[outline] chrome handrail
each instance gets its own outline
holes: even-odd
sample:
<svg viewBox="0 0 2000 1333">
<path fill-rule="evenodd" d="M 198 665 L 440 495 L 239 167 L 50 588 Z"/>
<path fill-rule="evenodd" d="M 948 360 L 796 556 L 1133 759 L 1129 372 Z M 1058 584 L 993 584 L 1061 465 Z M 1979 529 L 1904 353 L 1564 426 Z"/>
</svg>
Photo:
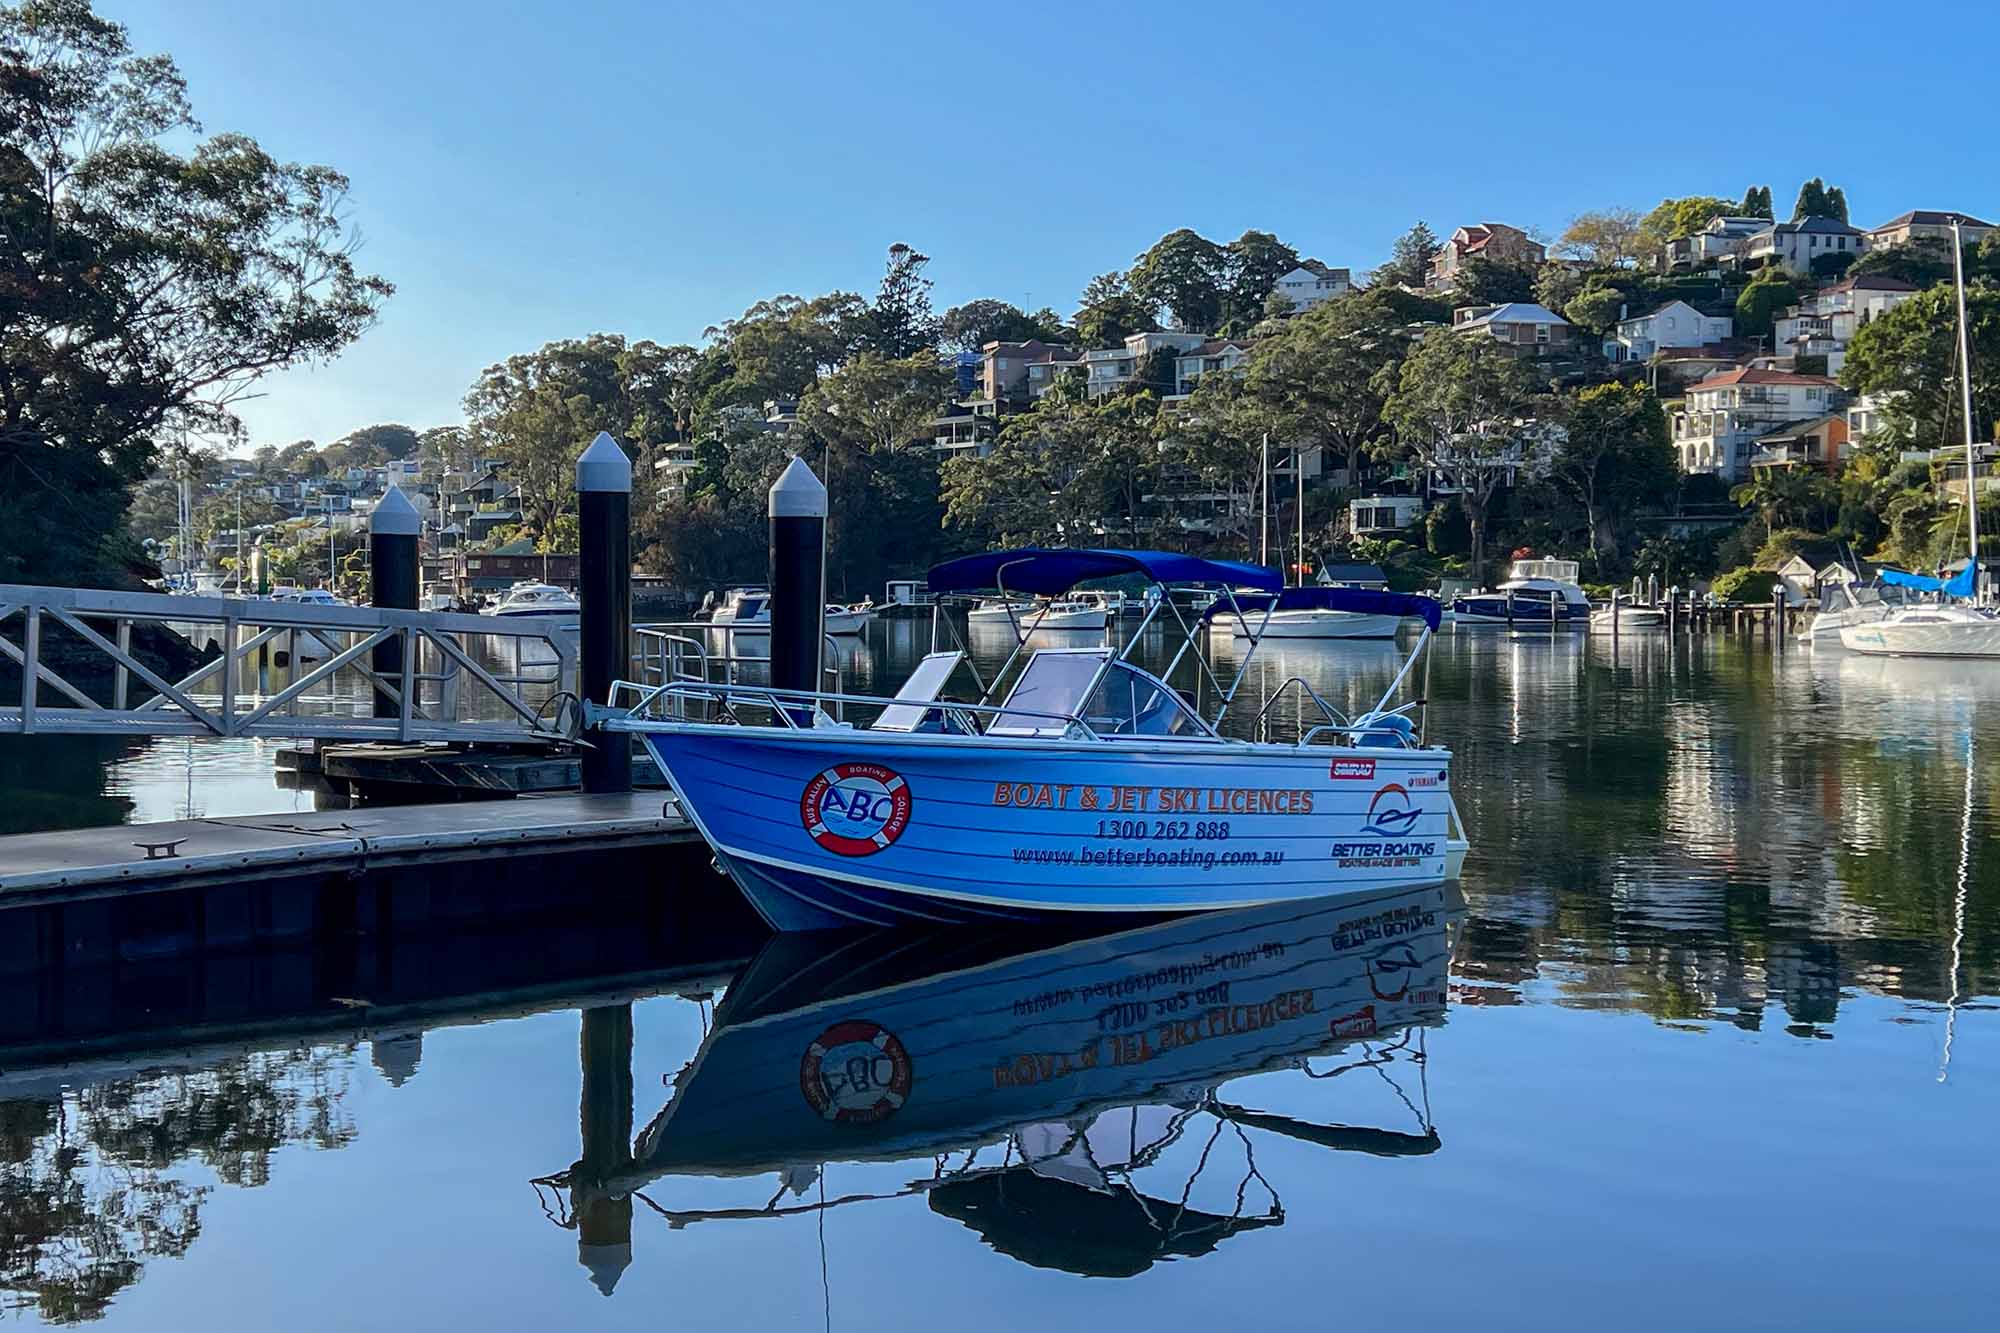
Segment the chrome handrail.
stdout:
<svg viewBox="0 0 2000 1333">
<path fill-rule="evenodd" d="M 1260 737 L 1268 737 L 1267 714 L 1292 685 L 1297 685 L 1302 692 L 1316 703 L 1330 724 L 1341 726 L 1348 725 L 1345 716 L 1331 705 L 1302 677 L 1295 675 L 1288 678 L 1274 690 L 1253 720 L 1253 728 Z"/>
<path fill-rule="evenodd" d="M 661 701 L 700 697 L 718 702 L 732 721 L 744 726 L 733 712 L 737 702 L 752 702 L 771 709 L 789 729 L 802 729 L 796 717 L 800 704 L 809 705 L 822 716 L 827 716 L 819 704 L 853 704 L 881 708 L 899 705 L 933 709 L 971 719 L 982 715 L 1061 722 L 1066 733 L 1075 728 L 1085 739 L 1103 740 L 1080 714 L 1048 712 L 1014 706 L 948 701 L 899 700 L 892 697 L 784 689 L 774 687 L 725 683 L 676 682 L 651 687 L 639 682 L 617 681 L 611 687 L 608 708 L 614 715 L 603 720 L 602 725 L 611 730 L 643 730 L 647 722 L 675 720 L 643 715 Z M 621 698 L 636 695 L 633 703 L 621 706 Z"/>
</svg>

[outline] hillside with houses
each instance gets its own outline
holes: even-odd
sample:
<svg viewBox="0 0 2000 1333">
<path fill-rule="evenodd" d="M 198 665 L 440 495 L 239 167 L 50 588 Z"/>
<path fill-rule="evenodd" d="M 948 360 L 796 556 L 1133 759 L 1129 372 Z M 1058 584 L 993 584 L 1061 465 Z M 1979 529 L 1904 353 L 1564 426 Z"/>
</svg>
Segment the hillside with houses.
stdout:
<svg viewBox="0 0 2000 1333">
<path fill-rule="evenodd" d="M 1965 485 L 1943 475 L 1939 449 L 1956 444 L 1950 296 L 1954 220 L 1970 287 L 1978 422 L 1989 439 L 2000 390 L 2000 237 L 1973 214 L 1912 208 L 1869 228 L 1850 222 L 1843 190 L 1809 180 L 1782 221 L 1766 188 L 1581 215 L 1554 237 L 1498 220 L 1410 229 L 1388 262 L 1359 277 L 1256 230 L 1223 244 L 1183 228 L 1089 284 L 1069 317 L 986 299 L 934 312 L 927 255 L 892 247 L 877 292 L 775 297 L 711 328 L 702 344 L 669 346 L 607 334 L 551 344 L 490 368 L 468 392 L 463 426 L 372 426 L 334 443 L 257 448 L 248 458 L 180 451 L 139 492 L 133 523 L 169 572 L 237 568 L 238 551 L 257 551 L 270 577 L 356 586 L 365 514 L 392 483 L 424 510 L 427 581 L 454 601 L 475 602 L 521 577 L 569 578 L 576 536 L 564 477 L 580 441 L 607 426 L 639 462 L 636 547 L 643 569 L 688 593 L 762 574 L 764 489 L 788 456 L 803 455 L 829 480 L 834 576 L 856 597 L 949 554 L 994 541 L 1165 546 L 1246 555 L 1271 530 L 1309 560 L 1370 559 L 1407 587 L 1449 576 L 1491 581 L 1510 552 L 1575 555 L 1597 583 L 1641 575 L 1759 595 L 1780 575 L 1804 598 L 1819 578 L 1854 578 L 1871 560 L 1929 569 L 1958 549 Z"/>
</svg>

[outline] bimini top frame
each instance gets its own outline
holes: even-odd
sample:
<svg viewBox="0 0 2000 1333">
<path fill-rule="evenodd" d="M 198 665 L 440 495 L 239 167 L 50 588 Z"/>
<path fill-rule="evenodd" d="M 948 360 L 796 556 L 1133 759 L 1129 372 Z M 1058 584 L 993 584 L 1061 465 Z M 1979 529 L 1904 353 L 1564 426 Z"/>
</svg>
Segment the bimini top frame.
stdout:
<svg viewBox="0 0 2000 1333">
<path fill-rule="evenodd" d="M 1184 658 L 1194 650 L 1198 686 L 1205 681 L 1221 701 L 1208 726 L 1218 729 L 1248 671 L 1271 615 L 1277 610 L 1322 609 L 1416 617 L 1424 622 L 1424 632 L 1384 697 L 1383 707 L 1401 684 L 1441 621 L 1441 608 L 1435 599 L 1363 589 L 1325 587 L 1285 589 L 1280 572 L 1264 566 L 1146 550 L 1033 547 L 968 556 L 932 567 L 926 579 L 932 593 L 998 591 L 1003 598 L 1020 592 L 1055 598 L 1088 580 L 1136 574 L 1147 577 L 1158 594 L 1148 596 L 1145 617 L 1117 654 L 1108 654 L 1090 691 L 1116 662 L 1137 668 L 1128 659 L 1154 621 L 1170 616 L 1182 632 L 1182 645 L 1156 679 L 1169 683 Z M 1228 683 L 1222 683 L 1198 645 L 1205 622 L 1219 614 L 1235 614 L 1251 644 Z M 1213 595 L 1191 623 L 1170 591 L 1174 588 L 1213 588 Z M 988 703 L 1028 643 L 1016 625 L 1016 645 L 990 685 L 980 680 L 982 703 Z"/>
</svg>

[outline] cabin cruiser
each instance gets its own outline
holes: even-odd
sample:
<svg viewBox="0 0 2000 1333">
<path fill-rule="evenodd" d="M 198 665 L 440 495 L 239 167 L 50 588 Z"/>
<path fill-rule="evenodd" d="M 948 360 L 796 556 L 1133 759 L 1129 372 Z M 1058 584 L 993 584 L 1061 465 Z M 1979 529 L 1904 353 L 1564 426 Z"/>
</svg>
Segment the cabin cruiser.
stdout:
<svg viewBox="0 0 2000 1333">
<path fill-rule="evenodd" d="M 1620 602 L 1615 610 L 1608 604 L 1597 607 L 1588 615 L 1588 627 L 1591 632 L 1601 633 L 1661 630 L 1667 628 L 1668 619 L 1665 607 Z"/>
<path fill-rule="evenodd" d="M 1548 626 L 1552 615 L 1563 625 L 1586 626 L 1592 607 L 1577 580 L 1581 568 L 1577 561 L 1554 559 L 1525 559 L 1512 562 L 1511 575 L 1496 591 L 1462 596 L 1453 602 L 1454 621 L 1457 626 L 1538 624 Z"/>
<path fill-rule="evenodd" d="M 1412 651 L 1373 707 L 1349 717 L 1297 680 L 1265 702 L 1252 730 L 1294 683 L 1302 689 L 1298 738 L 1291 743 L 1242 740 L 1219 729 L 1255 658 L 1256 636 L 1226 681 L 1196 647 L 1205 616 L 1246 613 L 1236 588 L 1279 594 L 1280 575 L 1265 567 L 1158 552 L 1029 548 L 960 558 L 931 568 L 927 586 L 941 594 L 995 588 L 1060 601 L 1081 581 L 1142 574 L 1163 588 L 1207 588 L 1206 609 L 1189 624 L 1176 597 L 1161 595 L 1124 647 L 1032 647 L 1024 634 L 990 681 L 980 680 L 963 646 L 926 655 L 893 698 L 700 682 L 620 683 L 588 715 L 603 730 L 639 734 L 719 863 L 774 929 L 1040 920 L 1079 913 L 1146 916 L 1400 889 L 1453 879 L 1467 850 L 1449 788 L 1451 752 L 1426 740 L 1422 697 L 1396 702 L 1439 622 L 1436 603 L 1412 596 L 1352 588 L 1309 588 L 1321 607 L 1425 622 Z M 1179 628 L 1183 642 L 1157 675 L 1131 659 L 1153 621 Z M 943 688 L 963 668 L 981 685 L 975 703 L 946 699 Z M 864 725 L 846 719 L 854 709 L 876 710 Z"/>
<path fill-rule="evenodd" d="M 553 585 L 532 581 L 522 581 L 513 585 L 498 603 L 487 609 L 484 614 L 502 616 L 573 615 L 580 611 L 580 604 L 574 595 Z"/>
<path fill-rule="evenodd" d="M 277 652 L 303 661 L 324 659 L 335 655 L 345 646 L 339 635 L 329 631 L 324 635 L 305 629 L 294 629 L 287 632 Z M 272 589 L 266 600 L 287 605 L 315 608 L 328 607 L 344 607 L 353 605 L 326 588 L 308 588 L 280 585 Z"/>
<path fill-rule="evenodd" d="M 1284 589 L 1274 597 L 1248 590 L 1239 591 L 1234 598 L 1236 614 L 1219 613 L 1210 621 L 1217 630 L 1225 630 L 1237 639 L 1310 640 L 1381 640 L 1394 639 L 1404 622 L 1400 615 L 1334 609 L 1320 593 L 1331 584 Z"/>
<path fill-rule="evenodd" d="M 769 591 L 761 587 L 739 587 L 730 589 L 725 595 L 721 605 L 710 615 L 710 624 L 717 627 L 729 627 L 752 633 L 765 634 L 769 632 L 771 617 Z M 823 633 L 836 636 L 861 635 L 874 617 L 875 611 L 872 602 L 851 605 L 826 604 L 823 609 Z"/>
<path fill-rule="evenodd" d="M 1102 631 L 1107 627 L 1111 614 L 1110 603 L 1100 597 L 1078 595 L 1068 597 L 1021 602 L 1004 599 L 984 599 L 967 614 L 970 621 L 990 624 L 1004 622 L 1014 625 L 1023 633 L 1042 630 L 1067 630 Z"/>
<path fill-rule="evenodd" d="M 1841 631 L 1847 627 L 1868 624 L 1885 618 L 1901 607 L 1906 600 L 1903 590 L 1887 584 L 1879 587 L 1858 587 L 1829 584 L 1821 590 L 1821 607 L 1802 635 L 1805 642 L 1816 647 L 1841 648 Z"/>
</svg>

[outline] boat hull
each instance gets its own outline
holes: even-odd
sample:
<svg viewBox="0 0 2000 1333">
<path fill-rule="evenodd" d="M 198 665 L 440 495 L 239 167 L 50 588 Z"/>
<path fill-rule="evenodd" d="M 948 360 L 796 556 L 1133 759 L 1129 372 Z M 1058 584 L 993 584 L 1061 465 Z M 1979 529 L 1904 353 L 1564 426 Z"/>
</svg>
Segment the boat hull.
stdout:
<svg viewBox="0 0 2000 1333">
<path fill-rule="evenodd" d="M 1547 598 L 1526 595 L 1515 598 L 1510 612 L 1507 598 L 1503 596 L 1458 598 L 1452 606 L 1454 624 L 1461 626 L 1537 624 L 1547 626 L 1551 619 L 1551 607 Z M 1590 608 L 1563 601 L 1554 608 L 1557 622 L 1566 626 L 1587 626 Z"/>
<path fill-rule="evenodd" d="M 1297 639 L 1343 640 L 1348 639 L 1386 640 L 1395 638 L 1402 624 L 1401 617 L 1332 610 L 1273 612 L 1267 620 L 1258 613 L 1247 613 L 1240 619 L 1233 615 L 1219 617 L 1214 623 L 1227 626 L 1233 637 L 1240 639 L 1259 637 L 1266 640 Z"/>
<path fill-rule="evenodd" d="M 1075 913 L 1142 917 L 1442 883 L 1452 854 L 1447 751 L 939 736 L 664 723 L 642 729 L 644 739 L 718 860 L 773 928 L 788 930 L 867 925 L 1045 919 Z"/>
<path fill-rule="evenodd" d="M 2000 618 L 1973 620 L 1931 621 L 1904 625 L 1891 619 L 1846 626 L 1839 631 L 1839 641 L 1849 652 L 1885 656 L 2000 659 Z"/>
<path fill-rule="evenodd" d="M 1845 608 L 1841 610 L 1821 612 L 1815 615 L 1801 637 L 1807 644 L 1823 647 L 1842 647 L 1842 630 L 1869 624 L 1885 619 L 1894 608 L 1878 604 L 1862 608 Z"/>
<path fill-rule="evenodd" d="M 1616 631 L 1620 633 L 1640 631 L 1663 630 L 1667 627 L 1667 616 L 1663 609 L 1647 607 L 1621 607 L 1615 625 Z M 1589 630 L 1598 633 L 1611 633 L 1614 629 L 1614 620 L 1608 608 L 1593 613 L 1589 619 Z"/>
</svg>

